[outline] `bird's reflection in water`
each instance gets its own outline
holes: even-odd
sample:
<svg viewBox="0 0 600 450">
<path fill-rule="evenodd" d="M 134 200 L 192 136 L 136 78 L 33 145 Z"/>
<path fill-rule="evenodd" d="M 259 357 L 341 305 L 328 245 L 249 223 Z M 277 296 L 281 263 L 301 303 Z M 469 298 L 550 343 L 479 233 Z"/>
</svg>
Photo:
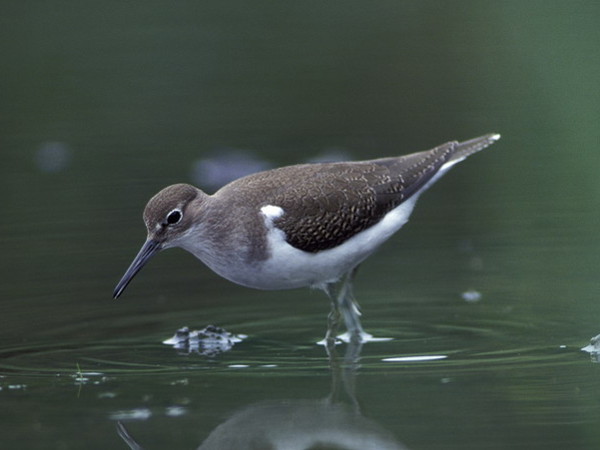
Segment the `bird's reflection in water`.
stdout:
<svg viewBox="0 0 600 450">
<path fill-rule="evenodd" d="M 358 400 L 355 395 L 355 382 L 361 347 L 361 343 L 349 343 L 344 358 L 338 356 L 335 348 L 328 348 L 332 377 L 332 385 L 331 392 L 326 398 L 317 400 L 284 400 L 260 402 L 243 408 L 233 414 L 227 421 L 216 427 L 197 450 L 279 450 L 283 449 L 304 450 L 402 450 L 406 450 L 389 431 L 362 415 Z M 122 422 L 117 422 L 118 433 L 131 449 L 137 450 L 142 448 L 128 432 Z"/>
</svg>

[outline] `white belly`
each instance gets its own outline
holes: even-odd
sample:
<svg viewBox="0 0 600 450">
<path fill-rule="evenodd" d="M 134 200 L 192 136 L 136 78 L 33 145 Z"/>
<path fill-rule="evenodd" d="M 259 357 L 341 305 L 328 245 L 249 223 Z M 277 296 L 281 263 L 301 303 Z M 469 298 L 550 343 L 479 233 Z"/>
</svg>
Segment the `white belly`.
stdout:
<svg viewBox="0 0 600 450">
<path fill-rule="evenodd" d="M 268 241 L 269 258 L 252 262 L 242 261 L 237 254 L 220 255 L 216 252 L 208 251 L 205 243 L 199 245 L 180 245 L 200 259 L 219 275 L 235 283 L 256 289 L 273 290 L 309 287 L 323 288 L 328 283 L 337 281 L 344 275 L 363 261 L 406 223 L 420 194 L 441 177 L 458 159 L 444 165 L 438 172 L 419 192 L 385 215 L 381 221 L 367 229 L 355 235 L 337 247 L 313 253 L 305 252 L 294 247 L 286 242 L 284 232 L 274 226 L 274 220 L 285 213 L 282 208 L 276 205 L 268 205 L 260 209 L 265 218 L 265 224 L 268 230 L 266 237 Z M 202 240 L 193 240 L 194 244 Z"/>
<path fill-rule="evenodd" d="M 394 233 L 402 227 L 407 221 L 416 201 L 415 196 L 388 213 L 379 223 L 357 234 L 342 244 L 334 248 L 313 253 L 305 252 L 290 245 L 285 241 L 285 234 L 270 223 L 272 219 L 266 218 L 267 225 L 269 229 L 267 237 L 271 254 L 270 259 L 260 262 L 257 266 L 249 269 L 243 279 L 231 280 L 247 286 L 262 289 L 286 289 L 311 286 L 321 288 L 328 283 L 337 281 L 345 274 L 364 260 Z"/>
<path fill-rule="evenodd" d="M 357 234 L 337 247 L 315 253 L 304 252 L 288 244 L 282 231 L 273 226 L 272 221 L 284 213 L 279 207 L 270 205 L 263 208 L 266 224 L 269 229 L 268 238 L 271 257 L 252 270 L 251 276 L 241 281 L 231 280 L 247 286 L 262 289 L 288 289 L 308 286 L 322 288 L 328 283 L 337 281 L 346 273 L 363 261 L 407 222 L 420 195 L 433 184 L 460 160 L 454 160 L 445 164 L 420 191 L 384 216 L 382 220 L 375 225 Z"/>
</svg>

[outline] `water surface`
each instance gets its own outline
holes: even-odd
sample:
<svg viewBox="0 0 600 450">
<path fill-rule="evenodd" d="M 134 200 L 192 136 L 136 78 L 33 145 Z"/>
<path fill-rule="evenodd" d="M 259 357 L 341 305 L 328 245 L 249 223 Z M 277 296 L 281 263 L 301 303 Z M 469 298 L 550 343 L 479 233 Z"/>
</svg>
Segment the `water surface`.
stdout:
<svg viewBox="0 0 600 450">
<path fill-rule="evenodd" d="M 0 268 L 0 447 L 15 449 L 128 448 L 118 429 L 144 448 L 257 448 L 296 443 L 298 448 L 522 449 L 591 449 L 600 446 L 600 364 L 579 349 L 600 331 L 597 274 L 600 252 L 598 200 L 598 7 L 596 2 L 517 1 L 411 1 L 280 4 L 233 2 L 178 3 L 10 2 L 1 16 L 4 100 L 0 104 L 3 211 Z M 239 169 L 271 167 L 325 157 L 363 159 L 423 150 L 451 139 L 466 139 L 489 132 L 502 132 L 503 140 L 455 168 L 421 198 L 409 223 L 360 269 L 355 286 L 367 332 L 390 341 L 369 343 L 357 350 L 341 344 L 331 359 L 317 342 L 324 336 L 329 303 L 321 292 L 306 290 L 263 292 L 239 287 L 219 278 L 183 250 L 167 250 L 142 270 L 119 301 L 111 300 L 112 290 L 145 238 L 140 214 L 149 196 L 173 182 L 192 182 L 210 191 Z M 248 337 L 225 353 L 208 356 L 174 349 L 161 343 L 184 325 L 200 329 L 210 323 Z"/>
</svg>

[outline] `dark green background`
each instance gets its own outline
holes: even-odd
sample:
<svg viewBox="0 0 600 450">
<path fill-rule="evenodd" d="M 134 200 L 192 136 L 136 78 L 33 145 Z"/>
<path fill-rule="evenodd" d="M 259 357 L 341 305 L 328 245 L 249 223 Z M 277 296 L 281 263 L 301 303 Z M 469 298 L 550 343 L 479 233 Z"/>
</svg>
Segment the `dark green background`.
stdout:
<svg viewBox="0 0 600 450">
<path fill-rule="evenodd" d="M 410 448 L 596 448 L 600 443 L 599 370 L 579 348 L 600 331 L 597 274 L 600 259 L 599 218 L 600 3 L 593 1 L 464 1 L 134 2 L 4 1 L 0 13 L 0 187 L 3 201 L 0 225 L 0 446 L 10 448 L 125 448 L 115 433 L 114 412 L 148 407 L 154 415 L 128 425 L 146 448 L 194 448 L 239 408 L 267 399 L 318 399 L 328 394 L 330 373 L 323 349 L 312 344 L 324 333 L 328 304 L 320 292 L 259 292 L 223 281 L 183 251 L 166 251 L 142 271 L 119 301 L 111 300 L 111 291 L 146 236 L 140 216 L 147 199 L 166 184 L 191 181 L 195 161 L 220 154 L 223 148 L 242 149 L 274 166 L 301 162 L 334 148 L 357 160 L 424 150 L 446 141 L 499 131 L 503 140 L 453 170 L 421 199 L 409 224 L 361 269 L 356 285 L 367 331 L 395 338 L 393 342 L 365 346 L 357 381 L 364 414 Z M 159 343 L 181 325 L 201 327 L 211 322 L 251 337 L 217 360 L 179 354 Z M 387 364 L 382 358 L 423 354 L 449 354 L 447 360 L 418 364 Z M 41 170 L 39 160 L 49 146 L 65 151 L 65 162 L 54 172 Z M 188 412 L 180 418 L 164 417 L 164 406 L 184 404 Z M 481 301 L 468 305 L 459 295 L 470 288 L 482 293 Z M 101 373 L 82 385 L 72 378 L 80 370 Z M 235 370 L 230 364 L 249 364 L 249 369 Z M 188 385 L 171 384 L 185 378 Z"/>
</svg>

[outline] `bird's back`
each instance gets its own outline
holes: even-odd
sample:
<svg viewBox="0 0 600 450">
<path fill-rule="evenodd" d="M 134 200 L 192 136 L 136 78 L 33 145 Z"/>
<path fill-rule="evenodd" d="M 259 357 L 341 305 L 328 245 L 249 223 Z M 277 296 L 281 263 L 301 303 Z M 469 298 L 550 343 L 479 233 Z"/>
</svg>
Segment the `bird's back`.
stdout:
<svg viewBox="0 0 600 450">
<path fill-rule="evenodd" d="M 242 207 L 252 207 L 258 212 L 262 206 L 271 205 L 282 208 L 284 214 L 275 220 L 275 225 L 286 233 L 286 242 L 298 249 L 309 252 L 317 252 L 335 247 L 349 238 L 378 222 L 383 216 L 419 191 L 453 155 L 458 146 L 457 142 L 450 142 L 430 150 L 403 156 L 355 162 L 308 164 L 289 166 L 251 175 L 230 183 L 215 194 L 216 197 L 245 199 Z"/>
</svg>

